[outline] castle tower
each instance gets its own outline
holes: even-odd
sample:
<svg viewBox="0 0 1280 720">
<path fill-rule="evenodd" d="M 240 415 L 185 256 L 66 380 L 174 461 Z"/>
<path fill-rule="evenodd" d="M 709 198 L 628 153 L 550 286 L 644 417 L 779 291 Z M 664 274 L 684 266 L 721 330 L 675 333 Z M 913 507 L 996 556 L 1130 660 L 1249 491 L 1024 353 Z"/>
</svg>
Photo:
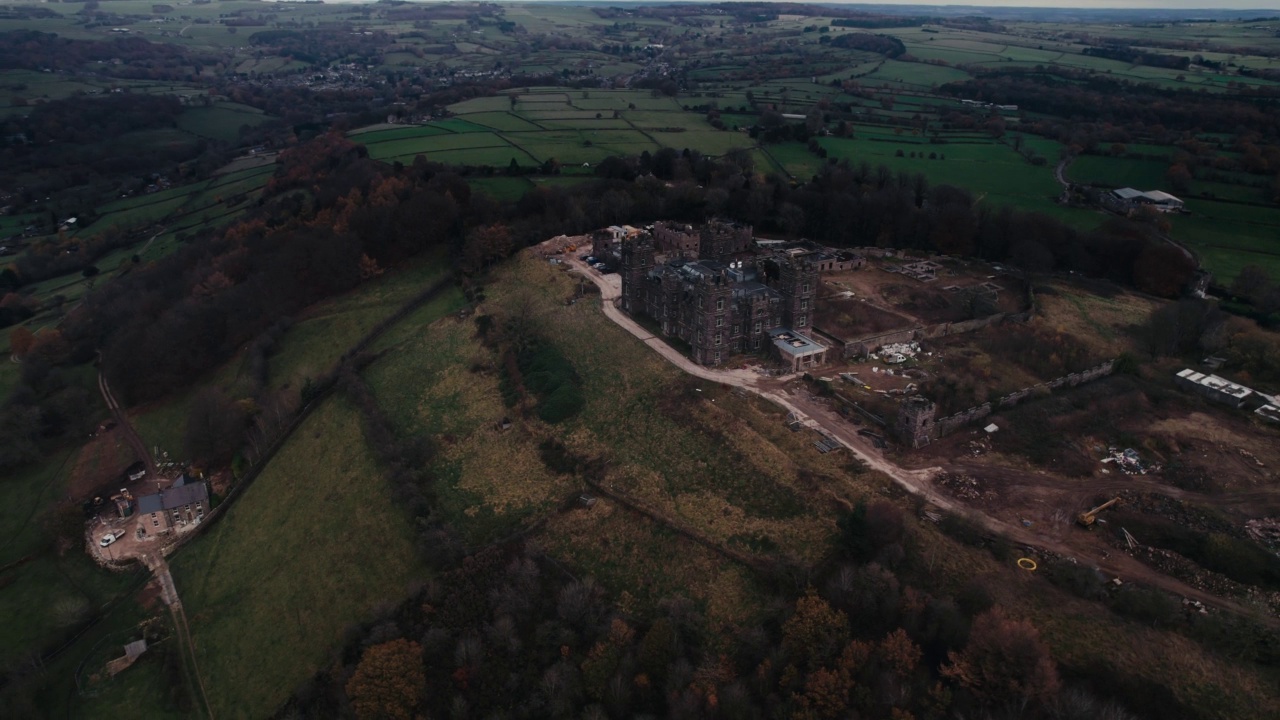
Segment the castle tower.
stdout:
<svg viewBox="0 0 1280 720">
<path fill-rule="evenodd" d="M 733 352 L 732 344 L 732 288 L 723 274 L 700 278 L 694 288 L 689 342 L 692 348 L 693 359 L 701 365 L 714 366 L 726 361 Z"/>
<path fill-rule="evenodd" d="M 642 313 L 646 311 L 645 297 L 646 291 L 646 278 L 654 267 L 655 245 L 652 236 L 647 233 L 642 233 L 634 237 L 622 240 L 621 249 L 621 299 L 622 309 L 630 314 Z"/>
<path fill-rule="evenodd" d="M 780 261 L 779 289 L 783 296 L 783 325 L 797 332 L 808 335 L 812 327 L 818 286 L 818 272 L 815 264 L 803 258 L 793 257 Z"/>
<path fill-rule="evenodd" d="M 920 448 L 930 443 L 935 430 L 936 405 L 927 398 L 920 396 L 913 396 L 905 399 L 900 407 L 895 424 L 895 430 L 900 441 L 913 448 Z"/>
<path fill-rule="evenodd" d="M 725 262 L 734 254 L 743 252 L 751 246 L 752 226 L 716 220 L 712 220 L 702 227 L 699 238 L 698 255 L 700 259 Z"/>
</svg>

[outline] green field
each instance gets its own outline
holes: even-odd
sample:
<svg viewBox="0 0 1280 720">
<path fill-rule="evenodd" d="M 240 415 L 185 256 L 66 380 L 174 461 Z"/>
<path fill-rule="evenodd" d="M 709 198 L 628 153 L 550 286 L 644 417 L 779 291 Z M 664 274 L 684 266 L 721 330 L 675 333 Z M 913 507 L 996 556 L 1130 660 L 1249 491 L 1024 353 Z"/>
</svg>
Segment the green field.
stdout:
<svg viewBox="0 0 1280 720">
<path fill-rule="evenodd" d="M 365 284 L 350 293 L 323 302 L 309 309 L 283 336 L 280 349 L 269 358 L 270 384 L 276 388 L 300 388 L 307 378 L 317 378 L 329 372 L 343 353 L 368 333 L 375 325 L 394 312 L 417 293 L 447 275 L 446 262 L 440 257 L 420 257 L 406 267 L 390 272 L 378 281 Z M 428 312 L 437 317 L 456 310 L 462 305 L 461 293 L 454 287 L 427 305 Z"/>
<path fill-rule="evenodd" d="M 255 108 L 230 102 L 220 102 L 207 107 L 195 107 L 186 109 L 180 117 L 178 127 L 197 136 L 230 142 L 235 141 L 239 136 L 239 131 L 242 126 L 255 126 L 273 119 Z"/>
<path fill-rule="evenodd" d="M 216 717 L 256 718 L 270 715 L 342 640 L 344 630 L 353 623 L 369 620 L 378 604 L 398 601 L 411 581 L 421 578 L 422 568 L 414 553 L 411 526 L 391 499 L 389 487 L 364 442 L 358 413 L 339 398 L 323 404 L 304 424 L 228 514 L 173 560 L 174 577 L 190 620 L 199 666 Z"/>
<path fill-rule="evenodd" d="M 67 450 L 51 456 L 45 462 L 25 469 L 0 482 L 0 553 L 0 588 L 0 615 L 7 619 L 0 627 L 0 669 L 13 668 L 37 653 L 51 649 L 48 645 L 67 639 L 103 606 L 124 592 L 136 579 L 133 573 L 108 573 L 101 570 L 77 546 L 60 552 L 54 543 L 60 529 L 78 523 L 82 517 L 79 508 L 58 505 L 65 496 L 68 473 L 78 453 Z"/>
</svg>

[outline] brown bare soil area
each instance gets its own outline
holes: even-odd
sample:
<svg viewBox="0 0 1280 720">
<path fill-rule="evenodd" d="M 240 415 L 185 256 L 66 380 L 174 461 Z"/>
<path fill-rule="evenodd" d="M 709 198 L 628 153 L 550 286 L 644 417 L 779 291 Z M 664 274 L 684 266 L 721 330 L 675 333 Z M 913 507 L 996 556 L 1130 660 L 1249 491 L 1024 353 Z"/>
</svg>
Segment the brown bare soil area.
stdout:
<svg viewBox="0 0 1280 720">
<path fill-rule="evenodd" d="M 984 301 L 979 307 L 978 315 L 999 312 L 1018 312 L 1026 309 L 1025 284 L 1022 280 L 998 273 L 981 264 L 969 264 L 946 258 L 932 258 L 944 268 L 932 281 L 923 281 L 884 270 L 881 266 L 899 264 L 909 261 L 871 259 L 865 269 L 823 276 L 823 298 L 816 323 L 829 332 L 848 338 L 914 326 L 968 320 L 976 315 L 971 298 L 974 292 L 982 293 Z M 841 293 L 852 293 L 852 297 L 841 297 Z"/>
<path fill-rule="evenodd" d="M 832 297 L 820 303 L 814 319 L 815 325 L 829 332 L 846 339 L 867 335 L 912 327 L 915 323 L 910 318 L 876 306 L 857 298 Z"/>
<path fill-rule="evenodd" d="M 75 501 L 83 500 L 107 490 L 125 486 L 120 483 L 123 471 L 135 460 L 134 453 L 125 440 L 123 432 L 118 425 L 108 430 L 99 432 L 82 447 L 70 472 L 67 487 L 68 499 Z"/>
<path fill-rule="evenodd" d="M 1273 612 L 1280 610 L 1280 586 L 1266 550 L 1248 531 L 1249 520 L 1280 517 L 1280 431 L 1230 409 L 1204 405 L 1198 399 L 1178 395 L 1150 398 L 1158 386 L 1112 379 L 989 417 L 1000 429 L 991 435 L 977 428 L 954 434 L 901 458 L 912 466 L 942 468 L 932 482 L 936 492 L 1006 523 L 1023 528 L 1046 547 L 1060 547 L 1073 557 L 1126 580 L 1153 583 L 1161 576 L 1173 577 L 1205 595 Z M 1096 527 L 1090 530 L 1078 526 L 1077 515 L 1115 497 L 1122 501 L 1099 514 Z M 1141 469 L 1122 469 L 1117 462 L 1104 462 L 1114 449 L 1133 449 L 1141 459 Z"/>
</svg>

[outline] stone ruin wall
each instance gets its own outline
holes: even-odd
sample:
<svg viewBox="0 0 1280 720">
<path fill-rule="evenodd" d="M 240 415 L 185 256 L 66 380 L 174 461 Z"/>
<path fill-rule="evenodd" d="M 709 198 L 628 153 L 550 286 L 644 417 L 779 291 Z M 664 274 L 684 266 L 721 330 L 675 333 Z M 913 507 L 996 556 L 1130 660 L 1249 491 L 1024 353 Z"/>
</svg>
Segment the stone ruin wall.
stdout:
<svg viewBox="0 0 1280 720">
<path fill-rule="evenodd" d="M 937 420 L 934 424 L 934 439 L 944 437 L 978 420 L 984 419 L 992 413 L 996 407 L 1013 407 L 1029 397 L 1044 395 L 1064 387 L 1075 387 L 1111 375 L 1114 369 L 1115 360 L 1113 359 L 1083 371 L 1074 373 L 1016 391 L 1002 397 L 993 402 L 988 402 Z"/>
<path fill-rule="evenodd" d="M 864 357 L 877 348 L 887 344 L 906 343 L 972 332 L 1007 321 L 1020 322 L 1027 322 L 1031 315 L 1030 310 L 1018 313 L 999 313 L 975 319 L 908 328 L 867 336 L 844 342 L 843 352 L 846 358 L 857 357 Z M 831 338 L 838 339 L 838 337 L 817 327 L 818 331 Z"/>
</svg>

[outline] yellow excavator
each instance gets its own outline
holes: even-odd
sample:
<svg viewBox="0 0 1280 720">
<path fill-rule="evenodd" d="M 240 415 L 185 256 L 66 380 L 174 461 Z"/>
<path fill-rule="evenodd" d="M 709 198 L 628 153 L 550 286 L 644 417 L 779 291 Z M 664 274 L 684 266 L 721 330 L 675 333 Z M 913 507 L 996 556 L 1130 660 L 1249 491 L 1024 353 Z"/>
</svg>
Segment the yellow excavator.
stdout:
<svg viewBox="0 0 1280 720">
<path fill-rule="evenodd" d="M 1093 527 L 1097 519 L 1097 515 L 1102 511 L 1120 502 L 1122 498 L 1116 497 L 1092 509 L 1080 513 L 1077 517 L 1077 522 L 1082 526 L 1088 528 Z"/>
</svg>

